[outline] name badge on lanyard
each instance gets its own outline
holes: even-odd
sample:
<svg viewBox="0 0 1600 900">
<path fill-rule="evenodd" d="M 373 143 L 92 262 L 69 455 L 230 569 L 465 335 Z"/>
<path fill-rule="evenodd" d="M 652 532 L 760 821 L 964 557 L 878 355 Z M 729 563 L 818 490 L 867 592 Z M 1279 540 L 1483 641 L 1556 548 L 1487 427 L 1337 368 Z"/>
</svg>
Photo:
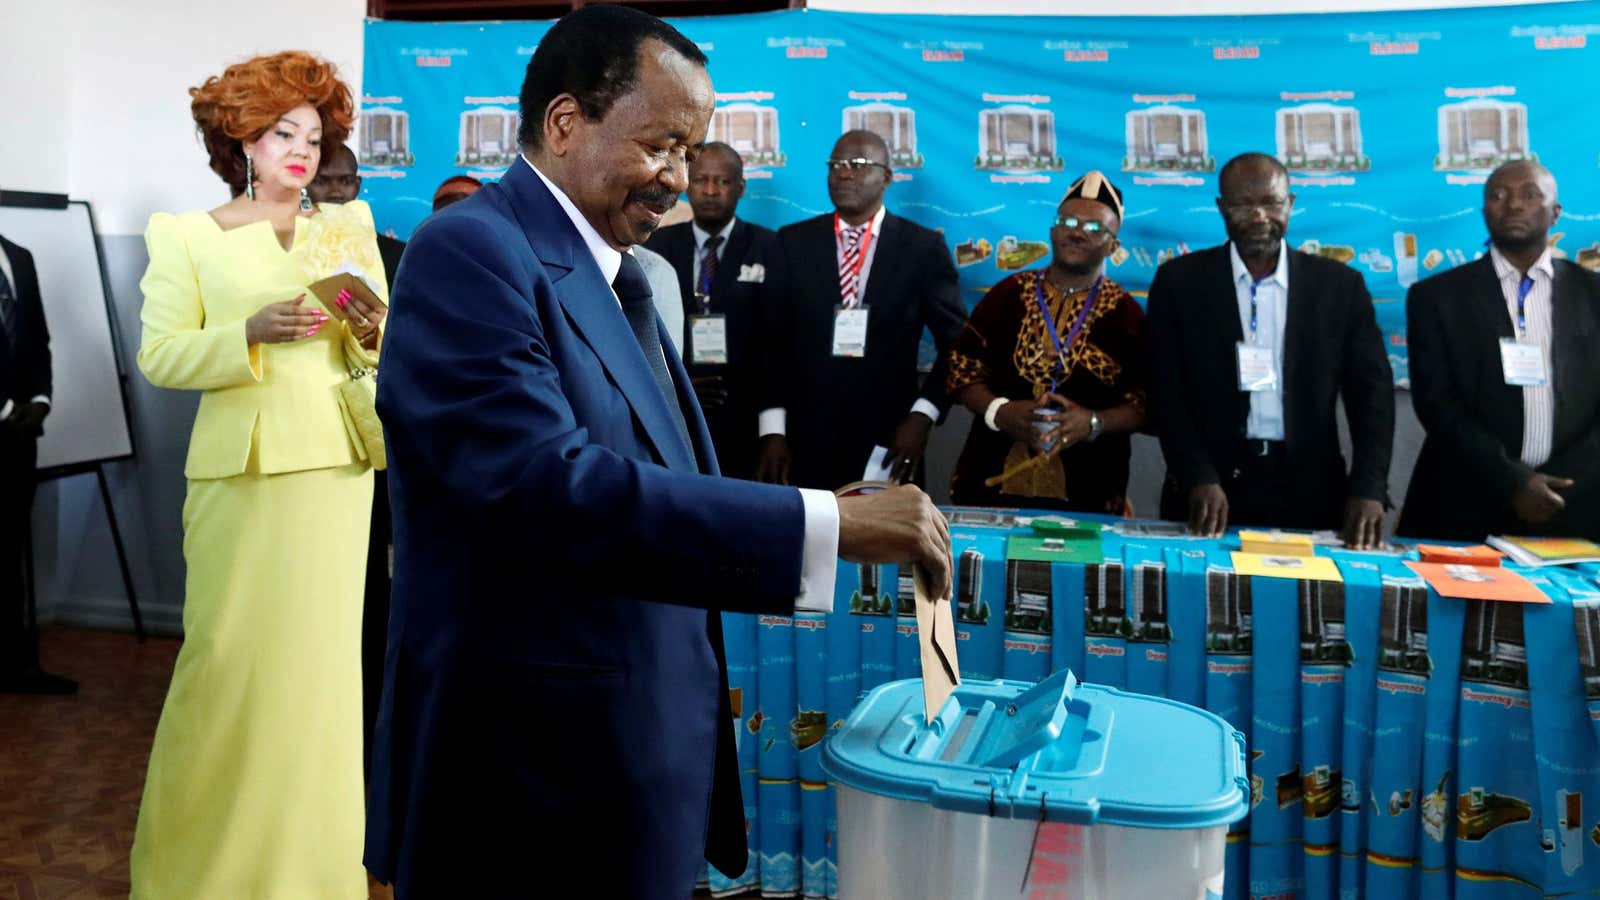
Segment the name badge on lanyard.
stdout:
<svg viewBox="0 0 1600 900">
<path fill-rule="evenodd" d="M 1250 294 L 1249 341 L 1239 341 L 1236 346 L 1236 359 L 1239 390 L 1245 392 L 1270 392 L 1279 390 L 1278 368 L 1273 346 L 1258 345 L 1257 291 L 1260 281 L 1251 281 Z"/>
<path fill-rule="evenodd" d="M 872 236 L 872 227 L 869 221 L 856 248 L 854 264 L 847 268 L 842 265 L 840 274 L 842 305 L 835 308 L 832 355 L 837 358 L 860 358 L 865 356 L 868 326 L 868 308 L 860 303 L 861 287 L 861 275 Z M 836 212 L 835 223 L 836 242 L 842 242 L 843 226 L 842 221 Z"/>
<path fill-rule="evenodd" d="M 689 326 L 691 350 L 691 362 L 697 364 L 727 364 L 728 358 L 726 315 L 698 315 L 689 317 Z"/>
<path fill-rule="evenodd" d="M 1538 343 L 1527 340 L 1527 331 L 1525 302 L 1535 283 L 1525 275 L 1519 285 L 1517 303 L 1517 338 L 1503 338 L 1499 340 L 1504 382 L 1509 386 L 1532 387 L 1543 387 L 1549 382 L 1543 349 Z"/>
<path fill-rule="evenodd" d="M 856 358 L 864 357 L 867 343 L 868 319 L 868 308 L 859 306 L 854 308 L 836 307 L 833 340 L 833 356 Z"/>
</svg>

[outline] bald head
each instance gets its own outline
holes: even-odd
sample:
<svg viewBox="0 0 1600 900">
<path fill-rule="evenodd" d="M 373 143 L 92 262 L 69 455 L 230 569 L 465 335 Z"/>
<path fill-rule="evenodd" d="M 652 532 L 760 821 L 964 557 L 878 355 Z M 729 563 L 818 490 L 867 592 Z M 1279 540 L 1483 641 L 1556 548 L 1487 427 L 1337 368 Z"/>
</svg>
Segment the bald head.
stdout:
<svg viewBox="0 0 1600 900">
<path fill-rule="evenodd" d="M 1559 219 L 1561 210 L 1555 178 L 1545 167 L 1530 159 L 1503 164 L 1491 174 L 1485 184 L 1483 215 L 1492 242 L 1502 253 L 1525 269 L 1541 255 L 1547 245 L 1550 230 Z"/>
<path fill-rule="evenodd" d="M 830 197 L 838 214 L 853 227 L 871 219 L 882 205 L 885 191 L 892 179 L 887 146 L 882 137 L 871 131 L 855 130 L 844 133 L 835 144 L 829 161 L 828 186 Z"/>
</svg>

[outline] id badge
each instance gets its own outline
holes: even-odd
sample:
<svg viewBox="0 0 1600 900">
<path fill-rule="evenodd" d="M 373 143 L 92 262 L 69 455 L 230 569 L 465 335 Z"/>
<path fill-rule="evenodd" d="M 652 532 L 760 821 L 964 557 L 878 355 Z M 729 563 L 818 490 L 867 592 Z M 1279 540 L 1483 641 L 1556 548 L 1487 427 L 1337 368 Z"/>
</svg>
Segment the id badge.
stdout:
<svg viewBox="0 0 1600 900">
<path fill-rule="evenodd" d="M 697 364 L 724 364 L 728 363 L 726 317 L 722 315 L 702 315 L 689 317 L 691 352 L 691 362 Z"/>
<path fill-rule="evenodd" d="M 867 341 L 868 311 L 866 307 L 847 308 L 836 307 L 835 325 L 833 339 L 833 356 L 857 358 L 864 357 Z"/>
<path fill-rule="evenodd" d="M 1501 338 L 1500 343 L 1500 351 L 1505 384 L 1512 386 L 1539 387 L 1546 385 L 1548 380 L 1542 347 L 1538 344 L 1519 341 L 1509 338 Z"/>
<path fill-rule="evenodd" d="M 1278 390 L 1278 373 L 1273 348 L 1239 342 L 1237 346 L 1238 389 L 1245 392 L 1268 392 Z"/>
</svg>

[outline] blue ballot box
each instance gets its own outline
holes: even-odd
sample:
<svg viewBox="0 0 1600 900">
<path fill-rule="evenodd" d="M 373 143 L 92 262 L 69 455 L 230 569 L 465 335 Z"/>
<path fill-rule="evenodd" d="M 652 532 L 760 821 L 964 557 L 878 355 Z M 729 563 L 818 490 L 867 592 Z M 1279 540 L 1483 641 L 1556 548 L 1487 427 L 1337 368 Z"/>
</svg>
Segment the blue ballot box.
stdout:
<svg viewBox="0 0 1600 900">
<path fill-rule="evenodd" d="M 1227 827 L 1248 813 L 1249 786 L 1244 737 L 1219 716 L 1172 700 L 1083 685 L 1064 669 L 1040 683 L 968 680 L 958 687 L 930 724 L 926 718 L 920 679 L 891 682 L 870 691 L 823 748 L 822 769 L 836 786 L 840 896 L 855 898 L 1045 898 L 1221 897 Z"/>
</svg>

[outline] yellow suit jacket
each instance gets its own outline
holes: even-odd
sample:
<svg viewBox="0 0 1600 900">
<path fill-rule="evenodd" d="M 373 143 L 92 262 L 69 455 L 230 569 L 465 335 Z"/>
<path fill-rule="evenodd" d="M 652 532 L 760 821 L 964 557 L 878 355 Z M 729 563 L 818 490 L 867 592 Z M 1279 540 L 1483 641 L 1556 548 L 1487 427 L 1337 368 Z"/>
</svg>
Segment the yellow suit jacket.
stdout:
<svg viewBox="0 0 1600 900">
<path fill-rule="evenodd" d="M 321 205 L 317 216 L 297 219 L 292 247 L 285 252 L 269 222 L 262 221 L 224 231 L 207 212 L 153 215 L 145 232 L 150 264 L 141 282 L 143 333 L 137 363 L 156 386 L 203 391 L 184 470 L 188 479 L 224 478 L 250 471 L 271 474 L 347 465 L 359 459 L 337 398 L 337 386 L 349 377 L 344 353 L 349 328 L 336 317 L 311 339 L 247 346 L 245 321 L 266 304 L 289 301 L 304 292 L 306 308 L 321 308 L 306 286 L 347 260 L 361 268 L 387 302 L 384 272 L 370 208 L 362 201 Z"/>
</svg>

